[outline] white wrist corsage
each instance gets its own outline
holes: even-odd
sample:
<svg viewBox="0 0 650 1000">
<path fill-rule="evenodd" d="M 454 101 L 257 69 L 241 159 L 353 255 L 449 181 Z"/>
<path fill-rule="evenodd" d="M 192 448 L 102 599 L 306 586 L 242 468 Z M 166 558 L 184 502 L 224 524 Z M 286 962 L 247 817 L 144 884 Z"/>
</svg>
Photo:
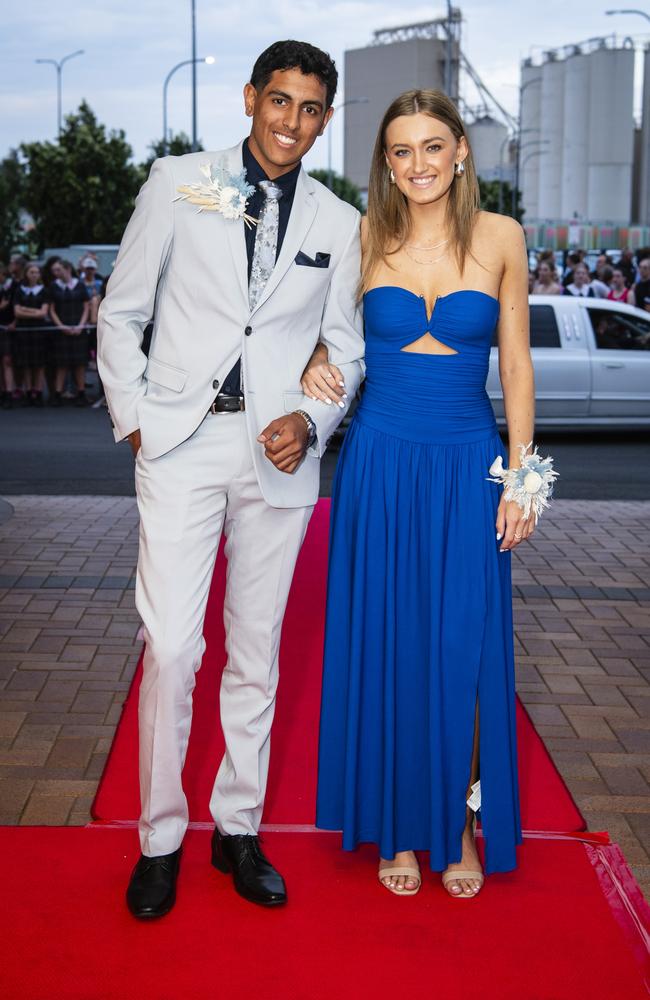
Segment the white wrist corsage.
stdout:
<svg viewBox="0 0 650 1000">
<path fill-rule="evenodd" d="M 529 445 L 519 445 L 521 467 L 513 469 L 504 469 L 502 457 L 498 456 L 489 468 L 489 481 L 502 484 L 504 488 L 504 497 L 507 502 L 514 501 L 521 507 L 524 513 L 525 521 L 533 511 L 536 524 L 543 510 L 549 507 L 555 480 L 560 474 L 554 470 L 552 457 L 541 458 L 538 454 L 537 446 L 529 455 L 528 450 L 532 445 L 531 441 Z"/>
<path fill-rule="evenodd" d="M 228 220 L 243 219 L 248 228 L 259 221 L 246 213 L 246 205 L 256 189 L 246 179 L 245 167 L 239 174 L 234 175 L 228 172 L 224 164 L 219 164 L 214 171 L 211 163 L 200 164 L 199 170 L 206 179 L 206 183 L 185 184 L 176 188 L 180 193 L 174 200 L 185 200 L 198 206 L 200 211 L 210 211 L 219 213 Z"/>
</svg>

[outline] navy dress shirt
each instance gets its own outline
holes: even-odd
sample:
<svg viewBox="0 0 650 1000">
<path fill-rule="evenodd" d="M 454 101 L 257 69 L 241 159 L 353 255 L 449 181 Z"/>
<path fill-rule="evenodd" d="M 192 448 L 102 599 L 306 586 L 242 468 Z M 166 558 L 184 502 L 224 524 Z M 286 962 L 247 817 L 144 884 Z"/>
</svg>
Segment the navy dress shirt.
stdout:
<svg viewBox="0 0 650 1000">
<path fill-rule="evenodd" d="M 276 259 L 280 252 L 287 228 L 293 203 L 297 181 L 302 165 L 298 163 L 292 170 L 272 180 L 282 191 L 282 196 L 279 200 L 279 223 Z M 243 164 L 248 182 L 257 188 L 249 201 L 245 211 L 254 218 L 259 218 L 264 200 L 263 191 L 258 187 L 259 182 L 270 179 L 252 154 L 247 139 L 243 143 Z M 241 357 L 224 381 L 219 394 L 228 395 L 241 395 Z M 248 264 L 248 279 L 250 280 L 257 228 L 244 226 Z M 243 221 L 237 224 L 245 225 Z"/>
</svg>

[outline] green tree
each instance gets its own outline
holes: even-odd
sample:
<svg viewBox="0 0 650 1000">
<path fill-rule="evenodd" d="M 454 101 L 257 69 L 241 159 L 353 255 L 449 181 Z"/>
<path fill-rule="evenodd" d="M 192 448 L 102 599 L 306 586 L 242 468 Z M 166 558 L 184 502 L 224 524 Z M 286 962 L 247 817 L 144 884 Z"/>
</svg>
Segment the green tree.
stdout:
<svg viewBox="0 0 650 1000">
<path fill-rule="evenodd" d="M 339 198 L 351 204 L 361 212 L 365 211 L 361 195 L 360 189 L 347 178 L 338 174 L 333 171 L 331 175 L 331 189 Z M 325 185 L 330 188 L 330 174 L 328 170 L 320 169 L 316 169 L 309 172 L 311 176 Z"/>
<path fill-rule="evenodd" d="M 184 131 L 174 134 L 172 133 L 165 148 L 162 138 L 151 142 L 148 147 L 150 154 L 147 160 L 140 166 L 143 174 L 143 182 L 147 177 L 151 167 L 155 159 L 167 155 L 179 156 L 187 153 L 192 152 L 192 142 L 189 136 Z M 203 151 L 203 145 L 199 139 L 197 146 L 197 151 Z"/>
<path fill-rule="evenodd" d="M 0 163 L 0 260 L 7 262 L 14 251 L 30 250 L 28 235 L 24 231 L 21 218 L 24 206 L 24 194 L 26 177 L 25 164 L 21 161 L 17 150 L 11 149 L 9 153 Z"/>
<path fill-rule="evenodd" d="M 36 236 L 39 246 L 63 246 L 73 243 L 119 243 L 133 208 L 133 202 L 141 182 L 141 171 L 131 162 L 132 150 L 122 130 L 108 132 L 84 100 L 77 112 L 66 116 L 65 125 L 57 142 L 38 142 L 22 144 L 20 150 L 26 161 L 24 205 L 34 218 Z"/>
<path fill-rule="evenodd" d="M 479 178 L 481 208 L 486 211 L 495 212 L 499 212 L 499 181 L 495 180 L 487 181 Z M 502 214 L 512 216 L 512 187 L 510 183 L 503 181 L 502 204 Z M 516 207 L 514 217 L 521 222 L 524 213 L 521 204 L 521 192 L 517 190 Z"/>
</svg>

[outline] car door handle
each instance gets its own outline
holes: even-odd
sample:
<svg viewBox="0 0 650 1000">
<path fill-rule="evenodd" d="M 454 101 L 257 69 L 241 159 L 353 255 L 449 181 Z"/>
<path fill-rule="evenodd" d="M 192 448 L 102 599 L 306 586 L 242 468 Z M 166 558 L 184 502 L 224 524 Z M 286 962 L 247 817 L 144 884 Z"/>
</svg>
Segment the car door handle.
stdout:
<svg viewBox="0 0 650 1000">
<path fill-rule="evenodd" d="M 623 368 L 625 367 L 624 363 L 620 362 L 618 363 L 605 363 L 604 367 L 610 369 L 618 369 Z"/>
</svg>

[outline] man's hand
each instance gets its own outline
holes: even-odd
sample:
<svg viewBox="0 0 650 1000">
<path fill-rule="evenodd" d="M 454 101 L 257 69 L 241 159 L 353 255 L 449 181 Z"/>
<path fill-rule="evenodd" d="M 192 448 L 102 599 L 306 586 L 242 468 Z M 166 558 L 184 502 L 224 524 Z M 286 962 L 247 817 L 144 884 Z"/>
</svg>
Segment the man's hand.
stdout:
<svg viewBox="0 0 650 1000">
<path fill-rule="evenodd" d="M 128 440 L 131 446 L 134 457 L 137 457 L 138 452 L 141 446 L 141 437 L 140 430 L 138 429 L 128 435 Z"/>
<path fill-rule="evenodd" d="M 260 434 L 256 440 L 265 445 L 265 455 L 279 471 L 289 474 L 293 473 L 305 455 L 309 434 L 309 430 L 305 419 L 298 414 L 293 413 L 273 420 Z"/>
</svg>

